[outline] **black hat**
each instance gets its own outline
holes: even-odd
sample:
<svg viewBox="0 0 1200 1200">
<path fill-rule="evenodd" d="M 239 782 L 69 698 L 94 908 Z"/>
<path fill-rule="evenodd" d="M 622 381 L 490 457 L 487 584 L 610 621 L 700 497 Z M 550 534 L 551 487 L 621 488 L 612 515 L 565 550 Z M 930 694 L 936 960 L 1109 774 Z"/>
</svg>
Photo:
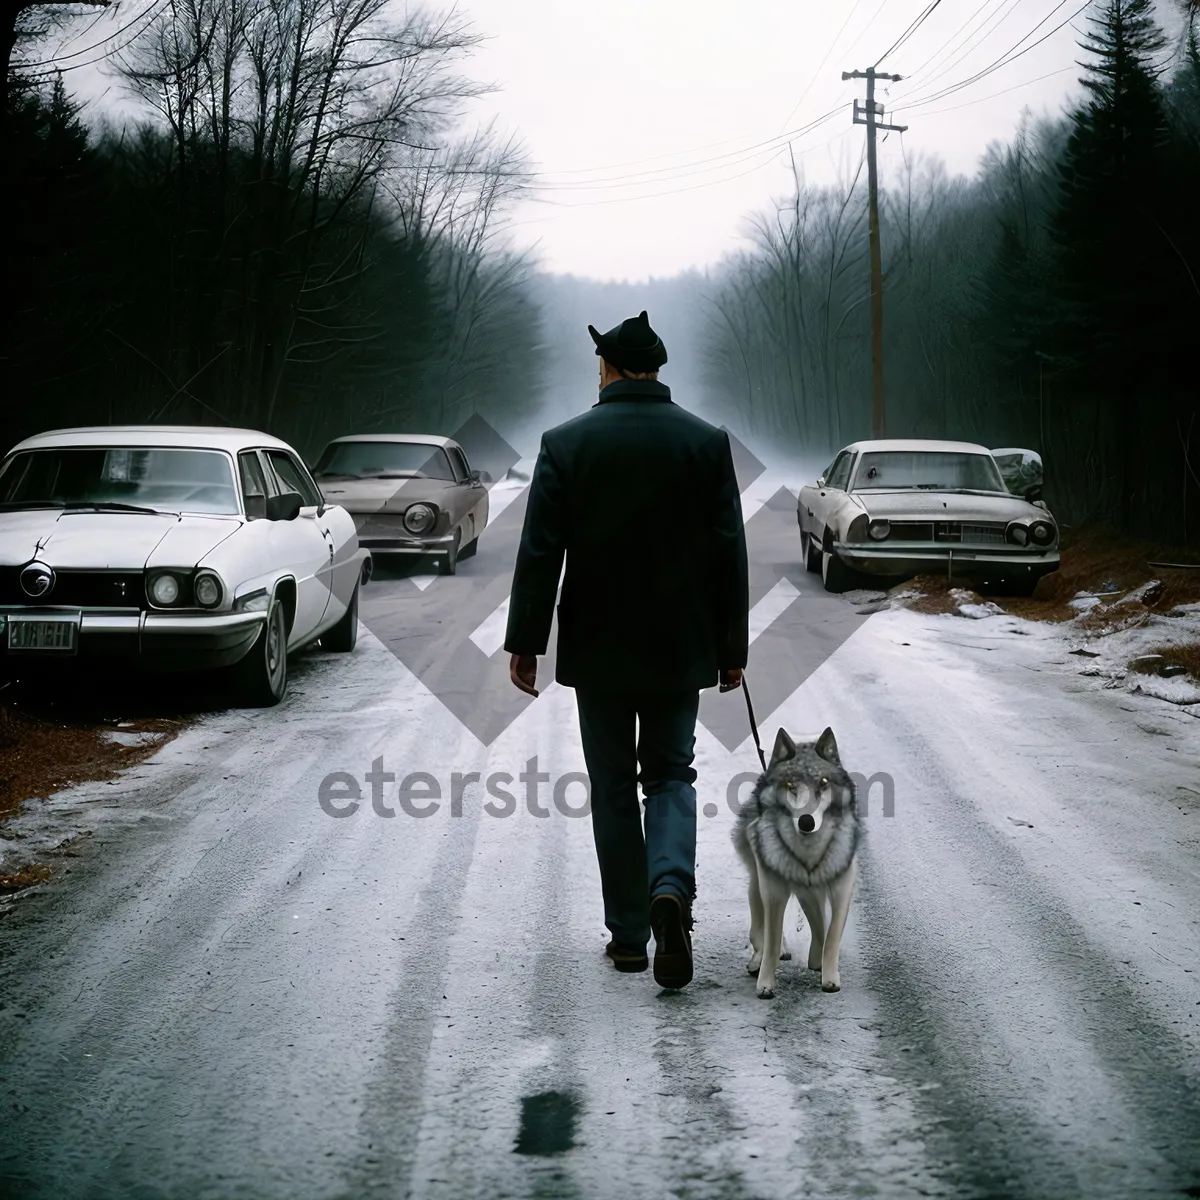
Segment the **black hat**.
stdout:
<svg viewBox="0 0 1200 1200">
<path fill-rule="evenodd" d="M 629 318 L 603 335 L 589 324 L 588 330 L 597 347 L 596 353 L 616 368 L 637 373 L 648 373 L 656 371 L 668 361 L 665 345 L 650 326 L 647 313 L 644 309 L 639 316 Z"/>
</svg>

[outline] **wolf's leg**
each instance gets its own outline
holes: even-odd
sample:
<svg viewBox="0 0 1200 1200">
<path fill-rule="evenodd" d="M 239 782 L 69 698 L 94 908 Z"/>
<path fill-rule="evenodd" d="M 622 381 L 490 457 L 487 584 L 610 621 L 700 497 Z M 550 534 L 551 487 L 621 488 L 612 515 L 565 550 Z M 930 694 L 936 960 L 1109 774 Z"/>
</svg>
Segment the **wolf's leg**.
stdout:
<svg viewBox="0 0 1200 1200">
<path fill-rule="evenodd" d="M 753 953 L 747 968 L 748 973 L 757 975 L 762 959 L 764 932 L 764 915 L 762 898 L 760 893 L 757 864 L 752 862 L 749 883 L 749 900 L 751 917 L 750 940 Z"/>
<path fill-rule="evenodd" d="M 781 938 L 781 945 L 780 960 L 787 961 L 793 957 L 787 934 L 787 921 L 786 917 L 787 909 L 785 906 L 785 913 L 784 926 Z M 788 903 L 790 907 L 790 897 Z"/>
<path fill-rule="evenodd" d="M 811 940 L 808 954 L 807 965 L 810 970 L 817 970 L 821 968 L 823 949 L 825 942 L 824 900 L 820 892 L 814 891 L 797 891 L 797 897 L 810 928 Z"/>
<path fill-rule="evenodd" d="M 788 898 L 787 886 L 770 877 L 760 864 L 758 875 L 758 881 L 763 910 L 764 937 L 761 962 L 758 973 L 757 994 L 759 998 L 772 998 L 775 993 L 775 975 L 781 949 L 784 914 Z"/>
<path fill-rule="evenodd" d="M 828 992 L 840 991 L 839 960 L 840 941 L 844 929 L 852 897 L 856 871 L 856 864 L 853 860 L 846 872 L 831 885 L 831 919 L 821 959 L 822 989 Z"/>
</svg>

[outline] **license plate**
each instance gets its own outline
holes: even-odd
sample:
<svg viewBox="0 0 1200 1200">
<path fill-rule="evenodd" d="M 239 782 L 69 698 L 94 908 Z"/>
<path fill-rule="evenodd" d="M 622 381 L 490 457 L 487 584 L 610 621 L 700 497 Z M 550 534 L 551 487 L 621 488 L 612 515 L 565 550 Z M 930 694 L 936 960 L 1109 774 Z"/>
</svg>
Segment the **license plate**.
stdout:
<svg viewBox="0 0 1200 1200">
<path fill-rule="evenodd" d="M 79 618 L 75 616 L 48 618 L 27 618 L 10 616 L 7 621 L 8 637 L 8 650 L 13 651 L 76 653 Z"/>
</svg>

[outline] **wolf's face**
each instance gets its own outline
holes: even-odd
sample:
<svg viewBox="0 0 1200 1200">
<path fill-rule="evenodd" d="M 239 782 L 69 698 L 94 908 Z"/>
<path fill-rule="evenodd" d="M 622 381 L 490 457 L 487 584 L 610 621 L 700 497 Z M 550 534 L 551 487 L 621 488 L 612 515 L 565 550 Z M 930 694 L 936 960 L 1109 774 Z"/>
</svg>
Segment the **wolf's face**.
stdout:
<svg viewBox="0 0 1200 1200">
<path fill-rule="evenodd" d="M 759 791 L 759 797 L 764 809 L 774 809 L 778 817 L 800 838 L 807 838 L 819 832 L 828 816 L 853 805 L 853 783 L 841 764 L 833 731 L 827 728 L 816 741 L 795 743 L 782 727 L 778 732 L 770 761 Z"/>
</svg>

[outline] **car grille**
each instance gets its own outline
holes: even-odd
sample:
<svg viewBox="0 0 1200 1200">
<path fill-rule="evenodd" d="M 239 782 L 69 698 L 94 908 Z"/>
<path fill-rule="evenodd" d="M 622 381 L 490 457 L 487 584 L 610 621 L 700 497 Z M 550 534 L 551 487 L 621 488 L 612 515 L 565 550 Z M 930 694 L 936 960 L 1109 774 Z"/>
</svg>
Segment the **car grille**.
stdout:
<svg viewBox="0 0 1200 1200">
<path fill-rule="evenodd" d="M 964 523 L 961 527 L 961 541 L 978 544 L 1006 544 L 1005 527 L 1001 525 L 983 524 L 970 524 Z"/>
<path fill-rule="evenodd" d="M 403 525 L 403 515 L 353 514 L 358 535 L 392 537 L 412 537 Z"/>
<path fill-rule="evenodd" d="M 1006 541 L 1004 524 L 945 522 L 893 522 L 889 525 L 891 539 L 905 541 L 986 545 L 1003 545 Z"/>
<path fill-rule="evenodd" d="M 56 571 L 54 583 L 50 591 L 43 596 L 35 598 L 28 596 L 21 587 L 19 577 L 23 567 L 0 567 L 0 605 L 64 605 L 83 608 L 145 608 L 144 573 L 140 572 L 69 570 Z"/>
</svg>

